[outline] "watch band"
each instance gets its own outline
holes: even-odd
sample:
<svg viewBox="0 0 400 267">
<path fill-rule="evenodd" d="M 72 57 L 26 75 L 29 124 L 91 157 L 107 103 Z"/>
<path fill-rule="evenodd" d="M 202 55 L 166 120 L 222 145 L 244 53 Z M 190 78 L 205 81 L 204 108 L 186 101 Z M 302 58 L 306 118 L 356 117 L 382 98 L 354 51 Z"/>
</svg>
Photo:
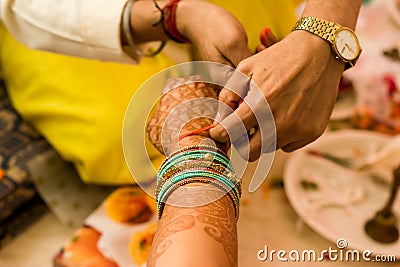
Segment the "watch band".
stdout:
<svg viewBox="0 0 400 267">
<path fill-rule="evenodd" d="M 312 33 L 317 35 L 323 39 L 327 40 L 329 42 L 333 45 L 334 43 L 334 36 L 336 31 L 342 27 L 339 24 L 321 19 L 320 19 L 313 17 L 304 17 L 297 21 L 292 30 L 292 31 L 297 30 L 305 30 Z"/>
<path fill-rule="evenodd" d="M 355 65 L 356 62 L 361 52 L 357 37 L 351 29 L 342 26 L 336 23 L 313 17 L 304 17 L 298 20 L 292 29 L 292 31 L 299 30 L 304 30 L 316 35 L 325 40 L 329 42 L 333 51 L 335 58 L 345 63 L 345 70 Z M 350 31 L 354 37 L 357 44 L 357 53 L 354 58 L 350 59 L 346 59 L 339 53 L 336 38 L 338 33 L 343 30 Z"/>
</svg>

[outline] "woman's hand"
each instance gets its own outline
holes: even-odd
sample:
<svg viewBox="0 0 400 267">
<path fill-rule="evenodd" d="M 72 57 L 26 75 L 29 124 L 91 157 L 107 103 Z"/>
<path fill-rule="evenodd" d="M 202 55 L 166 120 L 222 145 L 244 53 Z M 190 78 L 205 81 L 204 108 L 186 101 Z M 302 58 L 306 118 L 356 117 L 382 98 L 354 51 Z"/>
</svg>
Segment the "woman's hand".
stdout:
<svg viewBox="0 0 400 267">
<path fill-rule="evenodd" d="M 336 99 L 338 84 L 345 65 L 335 59 L 327 42 L 316 36 L 304 31 L 294 31 L 281 41 L 273 45 L 267 49 L 239 63 L 237 69 L 249 77 L 258 87 L 269 104 L 275 119 L 277 138 L 277 149 L 281 148 L 285 151 L 293 151 L 311 142 L 320 136 L 325 129 Z M 257 122 L 249 107 L 245 102 L 238 107 L 240 97 L 225 87 L 220 94 L 219 99 L 234 109 L 244 124 L 247 130 L 257 126 Z M 255 134 L 250 137 L 250 160 L 256 160 L 261 154 L 261 132 L 257 129 Z M 211 137 L 218 141 L 224 142 L 231 141 L 223 127 L 218 126 L 210 130 Z M 226 118 L 221 123 L 229 130 L 234 127 L 232 114 Z M 245 100 L 252 102 L 262 102 L 256 99 L 248 99 L 255 95 L 249 92 Z M 266 108 L 260 104 L 257 108 Z"/>
<path fill-rule="evenodd" d="M 238 20 L 230 13 L 225 9 L 204 1 L 181 1 L 178 5 L 176 16 L 177 27 L 178 31 L 186 37 L 194 45 L 202 60 L 209 61 L 213 61 L 233 66 L 237 66 L 239 62 L 253 54 L 247 44 L 247 38 L 246 31 Z"/>
<path fill-rule="evenodd" d="M 214 122 L 212 119 L 215 115 L 216 109 L 215 101 L 211 100 L 217 100 L 220 87 L 213 84 L 203 83 L 198 75 L 186 78 L 171 78 L 164 89 L 162 97 L 156 111 L 147 125 L 146 130 L 147 135 L 155 147 L 161 152 L 167 155 L 183 146 L 195 145 L 200 143 L 205 139 L 209 137 L 209 132 L 207 131 L 178 140 L 178 137 L 210 125 Z"/>
<path fill-rule="evenodd" d="M 228 11 L 216 5 L 203 1 L 180 1 L 177 5 L 175 13 L 175 21 L 178 32 L 189 40 L 199 54 L 202 60 L 208 61 L 212 61 L 236 67 L 238 63 L 252 54 L 247 44 L 247 35 L 241 23 Z M 140 44 L 153 41 L 166 41 L 170 40 L 164 31 L 161 23 L 156 23 L 160 18 L 160 12 L 152 1 L 136 1 L 133 6 L 131 12 L 131 24 L 132 32 L 135 43 Z M 168 1 L 157 1 L 157 5 L 162 9 L 170 2 Z"/>
</svg>

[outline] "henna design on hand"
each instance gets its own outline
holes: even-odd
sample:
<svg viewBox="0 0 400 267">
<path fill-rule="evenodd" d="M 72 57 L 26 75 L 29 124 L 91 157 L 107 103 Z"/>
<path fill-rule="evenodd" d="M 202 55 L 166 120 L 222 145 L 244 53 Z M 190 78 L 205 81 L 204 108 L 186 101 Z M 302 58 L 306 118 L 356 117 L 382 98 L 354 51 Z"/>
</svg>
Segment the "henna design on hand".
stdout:
<svg viewBox="0 0 400 267">
<path fill-rule="evenodd" d="M 168 154 L 174 150 L 178 149 L 178 136 L 198 129 L 212 124 L 214 118 L 217 110 L 217 104 L 218 94 L 222 87 L 210 83 L 200 82 L 198 75 L 187 79 L 179 78 L 171 78 L 163 90 L 164 94 L 161 98 L 160 103 L 156 111 L 147 125 L 146 130 L 147 135 L 150 140 L 161 153 Z M 208 131 L 198 135 L 208 137 Z M 194 142 L 202 140 L 198 138 Z M 209 100 L 214 99 L 214 101 Z"/>
</svg>

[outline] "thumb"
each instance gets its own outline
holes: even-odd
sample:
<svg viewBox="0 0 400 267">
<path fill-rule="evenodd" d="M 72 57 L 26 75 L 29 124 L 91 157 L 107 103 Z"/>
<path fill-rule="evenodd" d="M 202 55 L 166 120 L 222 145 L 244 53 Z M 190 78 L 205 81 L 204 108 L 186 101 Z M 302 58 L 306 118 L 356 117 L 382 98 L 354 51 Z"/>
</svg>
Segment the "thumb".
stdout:
<svg viewBox="0 0 400 267">
<path fill-rule="evenodd" d="M 217 126 L 210 130 L 211 137 L 220 142 L 228 142 L 229 140 L 228 134 L 224 128 L 220 124 L 223 120 L 229 116 L 238 107 L 242 100 L 247 94 L 250 84 L 250 78 L 241 72 L 237 70 L 235 70 L 221 91 L 219 95 L 219 100 L 217 113 L 215 119 L 214 124 L 218 124 Z"/>
</svg>

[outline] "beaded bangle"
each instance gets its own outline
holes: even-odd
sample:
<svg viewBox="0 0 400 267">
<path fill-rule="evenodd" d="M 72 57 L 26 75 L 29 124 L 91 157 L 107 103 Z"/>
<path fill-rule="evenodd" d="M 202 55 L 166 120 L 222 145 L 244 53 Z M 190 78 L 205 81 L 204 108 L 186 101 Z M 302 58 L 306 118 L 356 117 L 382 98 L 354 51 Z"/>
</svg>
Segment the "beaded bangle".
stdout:
<svg viewBox="0 0 400 267">
<path fill-rule="evenodd" d="M 216 162 L 212 162 L 196 160 L 186 160 L 186 161 L 178 163 L 167 170 L 159 173 L 158 180 L 165 180 L 169 178 L 179 172 L 194 168 L 211 169 L 216 171 L 226 176 L 231 180 L 236 182 L 237 178 L 233 171 L 229 169 L 224 165 Z"/>
<path fill-rule="evenodd" d="M 226 153 L 213 146 L 205 145 L 194 145 L 185 147 L 173 153 L 168 157 L 164 161 L 161 165 L 157 177 L 156 195 L 158 210 L 158 217 L 160 218 L 166 202 L 171 193 L 181 186 L 187 184 L 197 182 L 215 185 L 229 195 L 235 207 L 235 218 L 238 219 L 240 199 L 242 192 L 241 183 L 241 179 L 236 176 Z"/>
<path fill-rule="evenodd" d="M 187 146 L 180 149 L 170 154 L 164 161 L 165 162 L 169 158 L 175 155 L 188 150 L 193 150 L 206 149 L 211 151 L 215 151 L 224 156 L 227 158 L 228 158 L 228 155 L 223 151 L 217 147 L 209 145 L 194 145 L 190 146 Z"/>
<path fill-rule="evenodd" d="M 232 193 L 238 201 L 238 203 L 241 196 L 242 189 L 241 191 L 241 183 L 239 183 L 233 186 L 228 184 L 225 182 L 217 179 L 211 175 L 204 175 L 203 173 L 203 176 L 193 175 L 189 175 L 181 176 L 177 177 L 175 181 L 171 182 L 171 181 L 166 182 L 163 187 L 157 196 L 157 203 L 159 204 L 164 202 L 167 200 L 165 196 L 170 190 L 172 188 L 176 187 L 176 185 L 182 182 L 182 181 L 194 179 L 209 179 L 223 185 L 226 190 Z"/>
<path fill-rule="evenodd" d="M 175 184 L 183 180 L 190 178 L 210 178 L 220 182 L 225 185 L 228 189 L 233 191 L 239 200 L 241 196 L 241 190 L 236 190 L 236 185 L 241 183 L 234 183 L 228 179 L 224 176 L 212 171 L 206 170 L 189 170 L 178 174 L 174 176 L 170 179 L 164 182 L 161 188 L 156 193 L 156 198 L 159 204 L 163 200 L 163 196 L 169 189 L 171 187 Z"/>
<path fill-rule="evenodd" d="M 161 167 L 159 170 L 159 177 L 163 175 L 163 173 L 170 169 L 172 167 L 177 165 L 182 162 L 186 162 L 191 160 L 194 161 L 202 161 L 206 163 L 211 164 L 212 162 L 216 162 L 221 164 L 231 171 L 234 172 L 233 168 L 227 158 L 223 157 L 217 153 L 208 151 L 201 151 L 195 150 L 197 151 L 186 151 L 171 158 L 163 165 Z"/>
<path fill-rule="evenodd" d="M 190 168 L 192 169 L 187 169 L 176 173 L 165 179 L 162 179 L 157 182 L 155 195 L 157 199 L 164 189 L 165 190 L 165 186 L 170 186 L 182 179 L 193 177 L 206 177 L 213 178 L 222 182 L 228 186 L 231 190 L 234 187 L 242 181 L 239 179 L 231 179 L 227 177 L 224 173 L 220 173 L 212 169 L 206 168 Z"/>
<path fill-rule="evenodd" d="M 211 178 L 220 182 L 226 185 L 226 186 L 229 190 L 233 190 L 239 199 L 241 196 L 241 189 L 240 191 L 237 187 L 237 191 L 235 188 L 237 184 L 238 185 L 240 186 L 240 182 L 236 183 L 234 183 L 230 181 L 222 175 L 220 175 L 217 173 L 211 171 L 205 170 L 189 170 L 185 172 L 177 174 L 170 179 L 164 182 L 163 182 L 162 186 L 158 187 L 158 191 L 156 193 L 156 198 L 159 202 L 162 198 L 163 194 L 167 191 L 168 191 L 168 188 L 172 186 L 176 183 L 183 180 L 190 178 Z"/>
<path fill-rule="evenodd" d="M 174 152 L 166 158 L 163 162 L 160 167 L 161 170 L 165 164 L 178 154 L 181 154 L 186 151 L 201 151 L 214 152 L 214 153 L 218 152 L 218 154 L 225 158 L 225 159 L 228 163 L 229 161 L 227 154 L 221 150 L 216 147 L 207 145 L 195 145 L 191 146 L 188 146 Z"/>
<path fill-rule="evenodd" d="M 225 185 L 216 180 L 209 178 L 188 178 L 186 179 L 181 181 L 177 183 L 170 187 L 168 191 L 164 194 L 163 199 L 161 199 L 158 203 L 157 208 L 158 214 L 158 218 L 161 219 L 162 213 L 167 199 L 172 193 L 174 191 L 178 188 L 184 185 L 197 182 L 214 185 L 218 188 L 222 189 L 225 193 L 227 193 L 230 198 L 231 199 L 234 206 L 235 212 L 235 219 L 238 220 L 239 214 L 240 199 L 234 194 L 232 190 L 227 189 Z"/>
</svg>

